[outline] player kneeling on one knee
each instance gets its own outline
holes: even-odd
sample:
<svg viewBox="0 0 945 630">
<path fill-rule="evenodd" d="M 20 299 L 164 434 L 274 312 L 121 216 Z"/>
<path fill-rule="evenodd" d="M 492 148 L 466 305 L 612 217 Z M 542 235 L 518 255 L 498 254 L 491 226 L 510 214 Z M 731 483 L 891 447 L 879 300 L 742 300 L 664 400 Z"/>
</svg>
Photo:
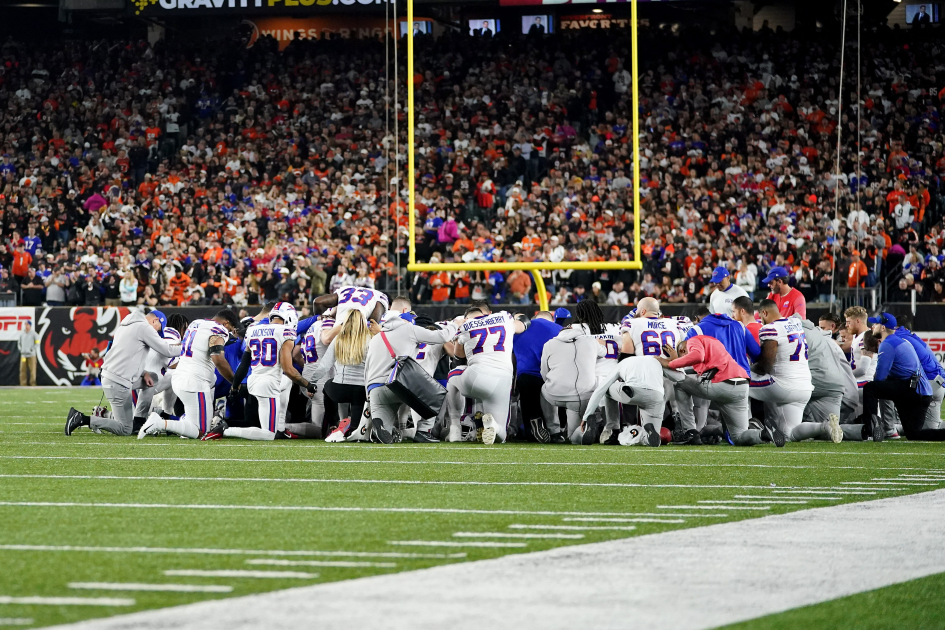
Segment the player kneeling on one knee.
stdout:
<svg viewBox="0 0 945 630">
<path fill-rule="evenodd" d="M 641 423 L 647 434 L 646 442 L 649 446 L 658 447 L 660 443 L 660 431 L 665 405 L 662 366 L 654 356 L 631 356 L 619 362 L 615 371 L 609 378 L 601 382 L 589 401 L 585 411 L 583 420 L 587 422 L 606 395 L 621 403 L 636 405 L 641 416 Z"/>
<path fill-rule="evenodd" d="M 558 407 L 566 408 L 567 421 L 566 436 L 573 444 L 592 444 L 596 437 L 594 422 L 581 422 L 597 383 L 596 370 L 597 358 L 607 353 L 604 346 L 578 326 L 565 328 L 543 346 L 540 369 L 544 383 L 541 389 L 541 403 L 546 426 L 552 441 L 561 442 L 556 436 L 562 432 L 558 419 Z"/>
<path fill-rule="evenodd" d="M 748 374 L 730 355 L 720 341 L 712 337 L 699 335 L 680 342 L 675 350 L 667 345 L 663 349 L 670 359 L 658 358 L 659 363 L 666 369 L 665 375 L 675 382 L 675 393 L 680 410 L 691 410 L 691 398 L 695 396 L 711 401 L 717 407 L 735 445 L 746 446 L 758 444 L 764 441 L 778 441 L 783 445 L 783 438 L 775 440 L 779 432 L 773 424 L 764 426 L 765 440 L 761 430 L 749 429 L 750 410 L 748 393 L 749 387 Z M 683 423 L 688 422 L 687 430 L 695 430 L 695 418 L 683 416 Z M 697 376 L 688 375 L 678 370 L 688 367 L 693 368 Z"/>
</svg>

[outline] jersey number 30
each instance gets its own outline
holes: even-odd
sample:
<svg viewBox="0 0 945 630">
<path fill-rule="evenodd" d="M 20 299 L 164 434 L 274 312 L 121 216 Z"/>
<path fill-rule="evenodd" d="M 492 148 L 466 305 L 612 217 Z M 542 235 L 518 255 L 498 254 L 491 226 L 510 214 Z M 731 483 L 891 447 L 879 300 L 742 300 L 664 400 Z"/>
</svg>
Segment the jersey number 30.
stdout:
<svg viewBox="0 0 945 630">
<path fill-rule="evenodd" d="M 263 339 L 250 339 L 249 346 L 252 356 L 251 366 L 259 366 L 270 367 L 276 365 L 278 358 L 278 347 L 275 339 L 268 337 Z"/>
</svg>

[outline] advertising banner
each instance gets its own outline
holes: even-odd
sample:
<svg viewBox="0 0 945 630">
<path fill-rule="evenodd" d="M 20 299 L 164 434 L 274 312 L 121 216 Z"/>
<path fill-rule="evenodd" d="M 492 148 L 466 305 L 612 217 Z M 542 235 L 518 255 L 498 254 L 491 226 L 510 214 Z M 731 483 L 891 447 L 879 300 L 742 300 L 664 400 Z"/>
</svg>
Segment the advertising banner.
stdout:
<svg viewBox="0 0 945 630">
<path fill-rule="evenodd" d="M 598 29 L 627 28 L 631 21 L 627 18 L 615 18 L 611 15 L 605 14 L 591 14 L 587 15 L 578 15 L 562 16 L 560 20 L 560 27 L 561 31 L 587 29 Z"/>
<path fill-rule="evenodd" d="M 79 385 L 86 374 L 85 356 L 94 348 L 103 353 L 123 318 L 130 312 L 128 308 L 112 307 L 88 307 L 58 308 L 45 307 L 36 309 L 37 329 L 40 339 L 37 380 L 37 385 Z"/>
<path fill-rule="evenodd" d="M 347 39 L 379 38 L 384 36 L 387 21 L 382 17 L 328 16 L 324 17 L 298 18 L 279 17 L 261 18 L 243 21 L 252 31 L 247 46 L 251 47 L 261 37 L 272 36 L 278 43 L 281 51 L 294 39 L 320 39 L 329 34 Z"/>
<path fill-rule="evenodd" d="M 19 361 L 20 357 L 17 341 L 26 323 L 30 323 L 36 330 L 34 321 L 35 309 L 31 307 L 0 307 L 0 386 L 19 385 Z"/>
<path fill-rule="evenodd" d="M 236 16 L 250 14 L 283 15 L 307 15 L 345 11 L 383 11 L 388 0 L 129 0 L 129 9 L 133 14 L 161 18 L 203 15 Z"/>
</svg>

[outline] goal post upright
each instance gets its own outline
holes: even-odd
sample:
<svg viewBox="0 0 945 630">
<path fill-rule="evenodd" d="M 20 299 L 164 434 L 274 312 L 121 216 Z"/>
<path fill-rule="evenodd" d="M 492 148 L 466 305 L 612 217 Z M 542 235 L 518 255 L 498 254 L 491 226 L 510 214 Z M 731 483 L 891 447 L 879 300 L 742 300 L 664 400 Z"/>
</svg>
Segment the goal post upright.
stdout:
<svg viewBox="0 0 945 630">
<path fill-rule="evenodd" d="M 413 29 L 413 0 L 406 0 L 407 74 L 408 87 L 407 104 L 407 123 L 408 131 L 407 146 L 408 222 L 408 272 L 497 271 L 524 270 L 530 272 L 534 280 L 540 310 L 549 310 L 548 298 L 541 272 L 545 270 L 587 269 L 594 270 L 639 270 L 643 268 L 641 256 L 640 175 L 640 135 L 638 73 L 638 37 L 637 0 L 630 0 L 631 10 L 630 27 L 631 31 L 632 119 L 632 139 L 633 157 L 632 180 L 634 255 L 631 261 L 516 262 L 434 263 L 416 261 L 415 150 L 414 40 Z M 394 203 L 399 203 L 397 192 Z"/>
</svg>

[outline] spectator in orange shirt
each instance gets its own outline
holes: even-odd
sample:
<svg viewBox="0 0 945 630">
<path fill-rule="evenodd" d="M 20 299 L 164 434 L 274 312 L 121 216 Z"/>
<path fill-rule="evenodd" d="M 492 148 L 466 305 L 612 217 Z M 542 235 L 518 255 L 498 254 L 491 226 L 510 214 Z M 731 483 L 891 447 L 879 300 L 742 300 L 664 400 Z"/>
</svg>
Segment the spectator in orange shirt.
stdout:
<svg viewBox="0 0 945 630">
<path fill-rule="evenodd" d="M 183 271 L 182 265 L 176 261 L 174 262 L 175 272 L 168 282 L 168 286 L 173 289 L 174 295 L 178 305 L 182 303 L 186 289 L 189 287 L 191 278 Z"/>
<path fill-rule="evenodd" d="M 507 282 L 510 294 L 510 302 L 518 304 L 529 304 L 529 293 L 532 281 L 530 275 L 521 269 L 513 271 L 508 277 Z"/>
<path fill-rule="evenodd" d="M 848 287 L 852 288 L 865 286 L 865 282 L 868 271 L 866 264 L 861 260 L 859 251 L 855 249 L 852 253 L 852 259 L 848 269 Z"/>
<path fill-rule="evenodd" d="M 31 263 L 33 259 L 31 254 L 25 250 L 25 242 L 21 238 L 17 243 L 12 259 L 11 268 L 11 272 L 17 283 L 22 284 L 27 275 Z"/>
<path fill-rule="evenodd" d="M 446 272 L 433 273 L 429 278 L 429 283 L 432 291 L 431 302 L 438 304 L 444 304 L 448 302 L 450 295 L 450 275 Z"/>
</svg>

